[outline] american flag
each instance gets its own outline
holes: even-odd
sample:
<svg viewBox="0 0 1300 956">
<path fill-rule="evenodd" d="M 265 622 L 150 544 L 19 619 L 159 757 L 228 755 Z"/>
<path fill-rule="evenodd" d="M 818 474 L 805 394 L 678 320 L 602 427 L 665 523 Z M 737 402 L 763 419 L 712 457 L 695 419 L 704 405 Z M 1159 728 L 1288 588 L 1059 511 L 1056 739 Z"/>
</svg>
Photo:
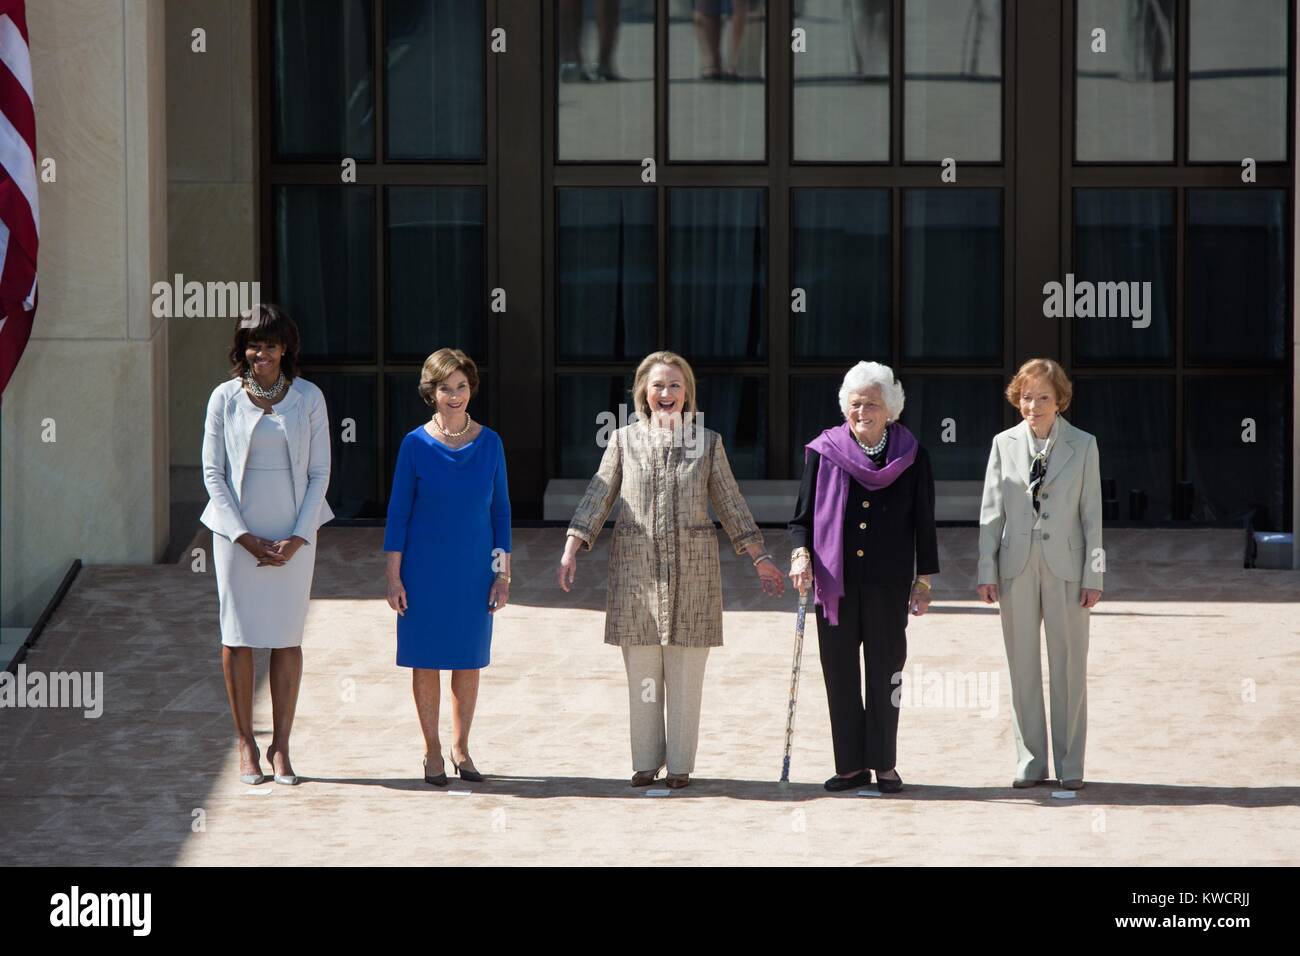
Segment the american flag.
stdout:
<svg viewBox="0 0 1300 956">
<path fill-rule="evenodd" d="M 0 0 L 0 395 L 7 384 L 29 339 L 37 301 L 36 270 L 39 229 L 35 141 L 35 114 L 28 32 L 25 14 L 25 0 Z"/>
</svg>

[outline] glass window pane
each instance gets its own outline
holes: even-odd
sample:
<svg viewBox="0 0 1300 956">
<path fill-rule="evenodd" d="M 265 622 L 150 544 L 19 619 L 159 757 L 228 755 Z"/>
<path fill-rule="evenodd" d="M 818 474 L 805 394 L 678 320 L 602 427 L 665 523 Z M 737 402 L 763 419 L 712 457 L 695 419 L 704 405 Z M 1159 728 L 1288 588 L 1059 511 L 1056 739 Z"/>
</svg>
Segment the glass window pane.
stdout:
<svg viewBox="0 0 1300 956">
<path fill-rule="evenodd" d="M 765 304 L 767 250 L 766 191 L 758 188 L 680 188 L 669 190 L 668 283 L 668 348 L 678 351 L 694 363 L 716 358 L 762 359 L 767 353 Z"/>
<path fill-rule="evenodd" d="M 556 10 L 557 68 L 557 156 L 560 161 L 640 160 L 655 155 L 655 0 L 559 0 Z"/>
<path fill-rule="evenodd" d="M 439 347 L 461 348 L 478 362 L 486 362 L 486 324 L 485 195 L 480 187 L 402 187 L 386 189 L 388 206 L 387 299 L 388 316 L 387 345 L 388 358 L 421 361 Z"/>
<path fill-rule="evenodd" d="M 330 426 L 331 470 L 327 499 L 338 518 L 378 517 L 382 515 L 388 491 L 378 492 L 377 431 L 375 380 L 372 374 L 330 372 L 313 372 L 308 368 L 306 377 L 320 388 L 325 396 Z M 342 441 L 342 423 L 346 418 L 356 422 L 351 441 Z"/>
<path fill-rule="evenodd" d="M 486 29 L 483 0 L 387 0 L 385 7 L 386 46 L 387 152 L 390 159 L 454 160 L 473 161 L 484 158 Z"/>
<path fill-rule="evenodd" d="M 1186 378 L 1184 431 L 1186 479 L 1193 485 L 1194 521 L 1240 523 L 1258 507 L 1266 512 L 1257 525 L 1261 529 L 1279 530 L 1283 527 L 1284 487 L 1289 475 L 1286 464 L 1288 416 L 1288 380 L 1282 375 L 1201 378 L 1194 376 Z M 1242 423 L 1248 418 L 1254 425 L 1253 441 L 1243 440 L 1249 426 Z"/>
<path fill-rule="evenodd" d="M 938 161 L 949 156 L 960 162 L 1001 162 L 1002 122 L 1002 43 L 1003 21 L 1001 0 L 904 0 L 904 156 L 908 161 Z"/>
<path fill-rule="evenodd" d="M 1075 192 L 1074 278 L 1060 283 L 1062 311 L 1072 313 L 1075 361 L 1086 363 L 1171 363 L 1173 356 L 1173 313 L 1175 266 L 1174 191 L 1161 189 L 1080 189 Z"/>
<path fill-rule="evenodd" d="M 1189 27 L 1188 151 L 1190 161 L 1220 161 L 1238 163 L 1246 156 L 1262 161 L 1285 161 L 1287 154 L 1287 113 L 1288 19 L 1286 0 L 1190 0 Z"/>
<path fill-rule="evenodd" d="M 621 375 L 565 374 L 556 376 L 558 478 L 588 478 L 597 471 L 611 431 L 636 420 L 634 405 L 630 394 L 633 378 L 633 369 Z"/>
<path fill-rule="evenodd" d="M 738 478 L 766 478 L 767 414 L 767 376 L 697 372 L 697 403 L 704 425 L 720 434 L 733 474 Z"/>
<path fill-rule="evenodd" d="M 904 362 L 1001 362 L 1003 335 L 1003 271 L 1002 192 L 996 189 L 915 189 L 903 191 L 903 312 L 902 349 Z"/>
<path fill-rule="evenodd" d="M 791 376 L 789 381 L 790 393 L 790 444 L 789 477 L 796 480 L 802 476 L 805 459 L 805 446 L 827 428 L 835 427 L 845 420 L 839 406 L 838 392 L 843 376 Z"/>
<path fill-rule="evenodd" d="M 1065 416 L 1069 421 L 1097 437 L 1103 492 L 1113 490 L 1116 520 L 1137 523 L 1163 522 L 1171 518 L 1175 463 L 1174 384 L 1173 377 L 1125 378 L 1075 378 L 1071 405 Z"/>
<path fill-rule="evenodd" d="M 883 189 L 797 189 L 792 191 L 793 250 L 793 286 L 804 291 L 806 312 L 791 312 L 794 359 L 839 361 L 852 356 L 887 356 L 890 350 L 892 306 L 891 281 L 890 192 Z"/>
<path fill-rule="evenodd" d="M 375 355 L 375 191 L 372 187 L 287 185 L 273 187 L 274 223 L 275 288 L 279 303 L 293 316 L 301 331 L 303 359 L 373 359 Z"/>
<path fill-rule="evenodd" d="M 657 222 L 655 189 L 634 188 L 564 188 L 557 191 L 557 330 L 560 360 L 599 360 L 638 359 L 654 349 L 657 339 Z"/>
<path fill-rule="evenodd" d="M 908 376 L 900 378 L 906 394 L 901 420 L 917 437 L 929 454 L 936 480 L 966 481 L 983 480 L 987 466 L 991 437 L 1002 430 L 1004 405 L 1003 382 L 998 377 Z"/>
<path fill-rule="evenodd" d="M 1135 4 L 1122 0 L 1077 0 L 1076 41 L 1076 160 L 1085 161 L 1167 162 L 1174 159 L 1174 60 L 1177 41 L 1175 0 L 1152 0 Z M 1093 30 L 1104 30 L 1105 50 L 1094 49 L 1102 39 L 1093 36 Z"/>
<path fill-rule="evenodd" d="M 1246 361 L 1281 362 L 1285 357 L 1288 302 L 1286 194 L 1281 190 L 1228 189 L 1220 190 L 1188 190 L 1187 263 L 1187 360 L 1210 364 Z"/>
<path fill-rule="evenodd" d="M 803 161 L 890 161 L 891 0 L 809 0 L 796 9 L 795 26 L 806 31 L 807 49 L 793 57 L 793 159 Z"/>
<path fill-rule="evenodd" d="M 274 0 L 273 17 L 274 150 L 278 159 L 308 158 L 374 160 L 374 118 L 372 0 Z"/>
<path fill-rule="evenodd" d="M 668 55 L 669 63 L 669 155 L 671 160 L 709 160 L 762 161 L 766 154 L 766 88 L 765 33 L 767 4 L 750 0 L 691 0 L 689 6 L 675 3 L 670 6 Z"/>
</svg>

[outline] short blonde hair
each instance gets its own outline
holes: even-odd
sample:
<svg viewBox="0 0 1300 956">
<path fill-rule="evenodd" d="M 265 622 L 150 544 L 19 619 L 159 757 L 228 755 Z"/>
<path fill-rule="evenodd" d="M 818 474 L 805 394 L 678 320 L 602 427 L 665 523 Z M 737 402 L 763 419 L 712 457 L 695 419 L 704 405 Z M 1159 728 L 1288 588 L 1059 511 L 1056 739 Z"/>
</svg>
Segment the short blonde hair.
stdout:
<svg viewBox="0 0 1300 956">
<path fill-rule="evenodd" d="M 437 388 L 440 384 L 457 371 L 464 372 L 471 390 L 471 397 L 476 395 L 479 385 L 479 376 L 476 365 L 468 355 L 459 349 L 441 348 L 427 357 L 422 368 L 418 388 L 420 396 L 427 405 L 436 406 L 435 396 Z"/>
<path fill-rule="evenodd" d="M 696 406 L 696 384 L 693 371 L 686 359 L 674 352 L 664 350 L 651 353 L 642 360 L 636 371 L 632 388 L 634 406 L 638 415 L 645 419 L 650 418 L 650 412 L 645 395 L 646 387 L 651 370 L 659 363 L 679 368 L 684 380 L 686 396 L 683 405 L 683 419 L 688 415 L 693 416 L 698 410 Z"/>
<path fill-rule="evenodd" d="M 1028 381 L 1035 378 L 1045 378 L 1055 391 L 1058 411 L 1063 412 L 1069 407 L 1072 397 L 1072 383 L 1057 361 L 1045 358 L 1035 358 L 1027 361 L 1021 366 L 1005 390 L 1005 395 L 1010 404 L 1018 408 L 1020 404 L 1021 394 Z"/>
</svg>

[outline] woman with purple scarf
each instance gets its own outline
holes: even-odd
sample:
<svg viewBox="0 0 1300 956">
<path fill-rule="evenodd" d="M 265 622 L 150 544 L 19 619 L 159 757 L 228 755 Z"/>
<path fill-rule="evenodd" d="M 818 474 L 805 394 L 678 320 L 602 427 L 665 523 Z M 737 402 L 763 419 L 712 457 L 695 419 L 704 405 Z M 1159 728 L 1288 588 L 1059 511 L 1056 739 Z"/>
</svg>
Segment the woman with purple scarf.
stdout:
<svg viewBox="0 0 1300 956">
<path fill-rule="evenodd" d="M 889 366 L 861 361 L 846 374 L 838 394 L 845 422 L 824 431 L 806 446 L 804 470 L 794 518 L 789 525 L 793 546 L 790 576 L 801 594 L 814 587 L 819 648 L 830 713 L 836 774 L 824 783 L 828 791 L 856 789 L 870 784 L 874 768 L 880 792 L 897 793 L 904 785 L 895 768 L 898 710 L 892 696 L 906 659 L 907 614 L 923 615 L 930 604 L 930 575 L 939 573 L 934 511 L 934 482 L 928 454 L 908 429 L 896 421 L 904 406 L 904 392 Z M 866 667 L 866 697 L 863 701 L 859 650 Z"/>
</svg>

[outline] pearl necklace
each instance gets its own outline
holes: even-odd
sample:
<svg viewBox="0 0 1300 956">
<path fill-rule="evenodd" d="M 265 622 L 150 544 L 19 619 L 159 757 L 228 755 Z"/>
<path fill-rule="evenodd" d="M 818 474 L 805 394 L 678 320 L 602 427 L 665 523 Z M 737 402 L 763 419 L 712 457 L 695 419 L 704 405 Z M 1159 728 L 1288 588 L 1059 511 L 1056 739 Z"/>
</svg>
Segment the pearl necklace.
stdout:
<svg viewBox="0 0 1300 956">
<path fill-rule="evenodd" d="M 888 434 L 887 429 L 881 439 L 876 445 L 872 446 L 867 445 L 857 438 L 855 433 L 854 439 L 863 451 L 870 457 L 880 454 L 884 449 L 887 443 Z"/>
<path fill-rule="evenodd" d="M 288 384 L 282 370 L 276 382 L 268 388 L 260 385 L 250 370 L 245 372 L 243 380 L 245 386 L 253 395 L 264 400 L 272 400 L 278 397 Z"/>
<path fill-rule="evenodd" d="M 464 428 L 458 432 L 452 433 L 443 428 L 439 422 L 437 412 L 432 417 L 432 422 L 435 428 L 446 437 L 453 438 L 458 438 L 464 436 L 468 431 L 472 424 L 472 419 L 466 412 L 466 423 Z"/>
</svg>

